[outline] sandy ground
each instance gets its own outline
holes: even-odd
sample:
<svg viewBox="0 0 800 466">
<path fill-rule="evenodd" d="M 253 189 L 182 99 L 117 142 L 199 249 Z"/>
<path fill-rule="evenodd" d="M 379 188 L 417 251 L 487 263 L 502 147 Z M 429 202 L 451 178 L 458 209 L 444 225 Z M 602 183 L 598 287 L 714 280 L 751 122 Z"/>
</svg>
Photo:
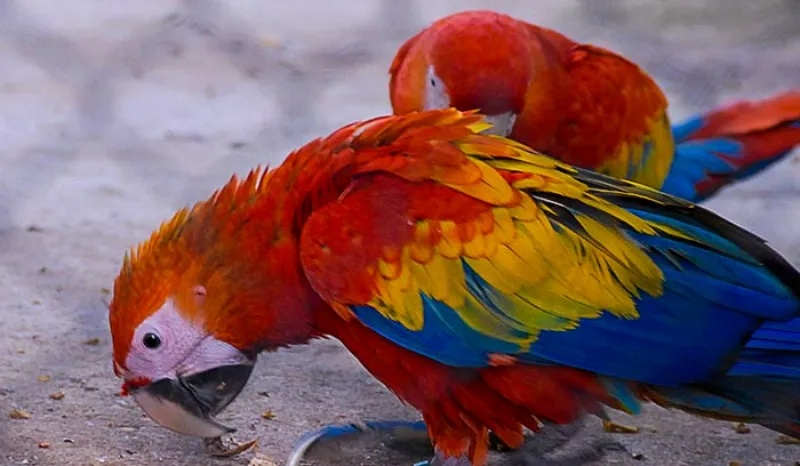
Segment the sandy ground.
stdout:
<svg viewBox="0 0 800 466">
<path fill-rule="evenodd" d="M 178 207 L 206 196 L 235 172 L 242 172 L 259 163 L 278 163 L 291 148 L 352 120 L 387 113 L 386 68 L 401 36 L 438 16 L 464 8 L 486 7 L 489 1 L 423 1 L 407 21 L 377 22 L 379 3 L 371 0 L 270 2 L 238 0 L 227 11 L 243 21 L 213 13 L 223 30 L 235 26 L 234 37 L 246 23 L 255 37 L 290 39 L 302 75 L 285 76 L 240 48 L 228 47 L 226 56 L 196 37 L 177 47 L 148 43 L 177 2 L 108 0 L 101 3 L 85 0 L 26 0 L 24 8 L 12 9 L 10 2 L 0 2 L 0 340 L 0 465 L 176 465 L 247 464 L 253 454 L 227 460 L 209 459 L 198 440 L 179 437 L 151 423 L 129 399 L 118 397 L 119 383 L 111 371 L 107 310 L 109 290 L 125 248 L 139 241 Z M 603 3 L 629 7 L 629 18 L 590 2 L 548 0 L 530 1 L 495 0 L 491 6 L 621 50 L 650 68 L 672 96 L 674 117 L 736 97 L 761 97 L 800 83 L 798 1 L 751 2 L 731 0 L 683 2 L 629 1 Z M 296 436 L 326 423 L 415 416 L 374 380 L 336 343 L 329 340 L 263 357 L 247 390 L 222 418 L 239 429 L 239 439 L 259 439 L 259 453 L 282 462 Z M 800 446 L 776 444 L 776 434 L 754 427 L 749 434 L 736 433 L 730 425 L 654 408 L 637 420 L 644 433 L 618 437 L 636 456 L 612 454 L 605 464 L 670 465 L 794 465 L 800 458 Z M 708 206 L 769 239 L 775 247 L 800 266 L 800 178 L 800 165 L 788 160 L 752 181 L 728 190 Z M 313 53 L 345 43 L 366 47 L 368 55 L 357 59 Z M 31 415 L 29 419 L 10 419 L 8 413 L 17 408 Z M 383 14 L 400 19 L 402 6 Z M 246 65 L 253 79 L 238 71 L 235 64 Z M 261 415 L 271 409 L 273 420 Z"/>
</svg>

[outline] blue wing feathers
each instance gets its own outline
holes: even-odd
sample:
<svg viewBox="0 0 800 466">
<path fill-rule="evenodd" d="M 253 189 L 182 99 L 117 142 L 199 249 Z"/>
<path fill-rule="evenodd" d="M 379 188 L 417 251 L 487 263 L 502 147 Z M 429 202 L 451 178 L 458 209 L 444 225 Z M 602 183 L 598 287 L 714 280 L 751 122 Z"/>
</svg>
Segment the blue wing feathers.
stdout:
<svg viewBox="0 0 800 466">
<path fill-rule="evenodd" d="M 735 257 L 743 261 L 747 261 L 757 264 L 754 259 L 733 242 L 718 234 L 711 231 L 698 222 L 692 222 L 683 215 L 679 218 L 674 218 L 661 213 L 657 213 L 635 208 L 629 208 L 628 211 L 643 219 L 665 225 L 674 228 L 708 247 L 712 247 L 733 257 Z"/>
<path fill-rule="evenodd" d="M 665 286 L 673 286 L 682 283 L 689 287 L 690 293 L 710 303 L 715 303 L 741 312 L 750 313 L 772 319 L 788 319 L 796 312 L 797 304 L 793 295 L 777 280 L 758 266 L 738 261 L 689 244 L 681 244 L 662 237 L 648 237 L 638 234 L 631 234 L 632 238 L 650 247 L 656 248 L 672 256 L 673 260 L 668 262 L 665 258 L 651 254 L 657 265 L 670 274 Z M 681 268 L 677 271 L 674 262 L 679 261 Z"/>
<path fill-rule="evenodd" d="M 740 345 L 742 340 L 761 322 L 756 316 L 734 311 L 732 305 L 721 304 L 707 298 L 701 286 L 678 271 L 671 271 L 667 263 L 661 264 L 668 272 L 666 293 L 659 298 L 643 297 L 638 303 L 640 318 L 632 320 L 622 319 L 606 314 L 599 318 L 583 320 L 577 329 L 565 331 L 544 331 L 527 354 L 517 355 L 524 361 L 535 363 L 561 364 L 621 378 L 668 385 L 703 379 L 719 368 L 720 362 Z M 398 344 L 440 362 L 457 367 L 485 367 L 490 353 L 517 354 L 516 345 L 481 333 L 466 325 L 455 312 L 442 302 L 423 295 L 425 325 L 421 331 L 413 331 L 385 318 L 367 305 L 353 308 L 359 319 L 379 333 Z M 465 269 L 476 287 L 490 287 L 465 264 Z M 493 306 L 492 301 L 484 296 L 481 300 Z M 525 336 L 520 331 L 515 336 Z"/>
<path fill-rule="evenodd" d="M 565 332 L 543 332 L 531 352 L 537 356 L 562 365 L 580 368 L 609 376 L 661 385 L 671 385 L 706 379 L 711 375 L 730 351 L 734 350 L 756 323 L 755 317 L 700 306 L 681 295 L 670 291 L 661 299 L 646 297 L 639 302 L 640 318 L 633 320 L 623 320 L 607 315 L 597 319 L 584 320 L 577 329 Z M 698 312 L 686 312 L 693 309 Z"/>
<path fill-rule="evenodd" d="M 732 366 L 732 374 L 756 372 L 796 373 L 800 368 L 800 323 L 791 319 L 798 315 L 798 299 L 782 279 L 748 253 L 764 244 L 754 237 L 745 238 L 756 245 L 742 247 L 733 242 L 743 233 L 723 234 L 704 226 L 702 219 L 665 210 L 663 215 L 643 207 L 628 209 L 640 217 L 667 225 L 697 239 L 697 243 L 666 235 L 649 235 L 628 231 L 630 238 L 642 246 L 664 273 L 663 294 L 657 297 L 642 294 L 637 299 L 638 319 L 622 319 L 606 313 L 597 318 L 581 320 L 575 329 L 541 332 L 528 351 L 521 354 L 518 345 L 507 340 L 526 338 L 525 323 L 510 317 L 506 298 L 463 261 L 467 291 L 491 313 L 497 332 L 491 336 L 473 329 L 452 309 L 442 302 L 423 295 L 424 325 L 421 331 L 413 331 L 385 317 L 369 306 L 358 306 L 353 309 L 360 320 L 380 334 L 398 344 L 442 363 L 457 367 L 485 367 L 490 353 L 514 354 L 525 363 L 556 364 L 579 368 L 607 376 L 668 386 L 706 379 Z M 742 343 L 749 338 L 751 343 L 742 350 Z M 763 324 L 765 320 L 788 321 Z M 783 363 L 784 369 L 774 369 Z"/>
<path fill-rule="evenodd" d="M 421 330 L 417 331 L 410 330 L 399 323 L 383 316 L 376 310 L 370 306 L 355 306 L 351 308 L 360 321 L 377 333 L 395 343 L 422 355 L 448 365 L 456 367 L 484 367 L 486 363 L 486 354 L 482 347 L 490 347 L 493 339 L 468 328 L 464 329 L 465 333 L 456 333 L 450 327 L 442 321 L 433 307 L 434 303 L 454 314 L 455 312 L 442 303 L 423 296 L 424 315 L 423 316 L 425 324 Z"/>
<path fill-rule="evenodd" d="M 737 397 L 753 380 L 770 379 L 769 385 L 757 388 L 767 393 L 787 390 L 785 384 L 771 381 L 776 378 L 800 381 L 800 274 L 765 244 L 764 241 L 706 211 L 667 197 L 657 202 L 642 199 L 635 189 L 621 182 L 581 172 L 580 179 L 598 187 L 598 195 L 606 197 L 641 218 L 666 225 L 693 239 L 693 241 L 663 232 L 654 236 L 626 230 L 631 241 L 635 241 L 656 263 L 664 274 L 663 293 L 655 297 L 642 293 L 634 298 L 640 315 L 631 320 L 604 313 L 598 317 L 579 320 L 576 329 L 541 331 L 529 348 L 521 349 L 513 340 L 527 338 L 526 327 L 535 325 L 514 319 L 507 298 L 485 280 L 463 260 L 466 289 L 474 299 L 491 312 L 481 311 L 495 321 L 491 335 L 473 329 L 445 303 L 423 295 L 424 327 L 417 332 L 383 316 L 369 305 L 352 308 L 360 320 L 381 335 L 403 347 L 450 366 L 479 368 L 488 366 L 491 353 L 512 354 L 525 364 L 561 365 L 595 372 L 627 409 L 636 410 L 635 395 L 624 383 L 633 380 L 665 389 L 658 393 L 672 403 L 691 409 L 740 416 L 753 415 L 758 406 L 732 402 L 730 397 L 710 392 L 698 384 L 718 383 Z M 573 221 L 576 214 L 588 215 L 604 222 L 616 221 L 577 201 L 530 194 L 537 202 L 549 202 L 553 225 L 575 230 L 581 226 Z M 625 197 L 625 189 L 634 189 L 634 195 Z"/>
</svg>

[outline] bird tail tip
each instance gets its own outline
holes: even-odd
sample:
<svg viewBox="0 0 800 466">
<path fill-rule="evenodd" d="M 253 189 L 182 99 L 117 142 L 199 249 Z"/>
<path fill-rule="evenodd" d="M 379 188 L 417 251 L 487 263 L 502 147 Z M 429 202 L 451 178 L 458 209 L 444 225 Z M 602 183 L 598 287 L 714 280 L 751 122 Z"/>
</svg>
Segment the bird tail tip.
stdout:
<svg viewBox="0 0 800 466">
<path fill-rule="evenodd" d="M 676 152 L 673 169 L 665 183 L 665 191 L 671 192 L 696 202 L 708 198 L 724 186 L 746 179 L 783 159 L 800 144 L 800 91 L 789 91 L 758 101 L 740 101 L 691 118 L 673 128 L 673 134 L 676 144 Z"/>
</svg>

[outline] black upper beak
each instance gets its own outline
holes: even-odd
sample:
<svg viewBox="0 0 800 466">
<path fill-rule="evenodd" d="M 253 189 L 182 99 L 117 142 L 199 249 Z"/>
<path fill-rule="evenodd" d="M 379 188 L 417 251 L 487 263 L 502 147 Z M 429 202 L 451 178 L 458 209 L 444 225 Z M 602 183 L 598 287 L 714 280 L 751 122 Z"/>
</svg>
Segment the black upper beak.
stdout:
<svg viewBox="0 0 800 466">
<path fill-rule="evenodd" d="M 182 378 L 171 378 L 158 380 L 148 385 L 131 391 L 132 396 L 149 417 L 164 427 L 184 435 L 208 438 L 221 436 L 236 430 L 218 423 L 213 417 L 227 407 L 240 393 L 249 379 L 253 369 L 253 363 L 222 366 Z"/>
</svg>

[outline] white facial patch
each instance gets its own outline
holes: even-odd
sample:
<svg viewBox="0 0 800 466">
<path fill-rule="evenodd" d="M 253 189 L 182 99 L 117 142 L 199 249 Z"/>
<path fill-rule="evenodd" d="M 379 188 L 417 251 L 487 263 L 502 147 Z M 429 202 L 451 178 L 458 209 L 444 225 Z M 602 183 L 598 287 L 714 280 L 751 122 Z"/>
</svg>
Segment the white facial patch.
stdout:
<svg viewBox="0 0 800 466">
<path fill-rule="evenodd" d="M 179 312 L 173 300 L 169 298 L 160 309 L 143 321 L 135 331 L 129 354 L 125 362 L 128 373 L 136 377 L 146 377 L 152 380 L 156 380 L 167 377 L 175 378 L 175 370 L 201 342 L 206 336 L 203 329 L 184 318 Z M 157 339 L 159 344 L 153 348 L 153 338 Z"/>
<path fill-rule="evenodd" d="M 126 377 L 145 377 L 155 381 L 161 379 L 193 374 L 224 365 L 247 364 L 248 360 L 246 356 L 230 344 L 219 340 L 208 334 L 202 326 L 187 319 L 179 312 L 173 300 L 169 298 L 159 310 L 142 322 L 135 331 L 129 354 L 125 362 L 127 368 Z M 158 345 L 154 345 L 154 338 L 158 340 Z"/>
<path fill-rule="evenodd" d="M 425 110 L 450 108 L 451 104 L 449 95 L 444 83 L 438 76 L 434 70 L 433 66 L 429 66 L 426 75 L 426 87 L 424 107 Z"/>
<path fill-rule="evenodd" d="M 485 118 L 487 122 L 493 125 L 492 127 L 482 132 L 484 134 L 489 134 L 503 136 L 508 136 L 512 131 L 518 114 L 509 111 L 501 114 L 487 115 Z"/>
</svg>

